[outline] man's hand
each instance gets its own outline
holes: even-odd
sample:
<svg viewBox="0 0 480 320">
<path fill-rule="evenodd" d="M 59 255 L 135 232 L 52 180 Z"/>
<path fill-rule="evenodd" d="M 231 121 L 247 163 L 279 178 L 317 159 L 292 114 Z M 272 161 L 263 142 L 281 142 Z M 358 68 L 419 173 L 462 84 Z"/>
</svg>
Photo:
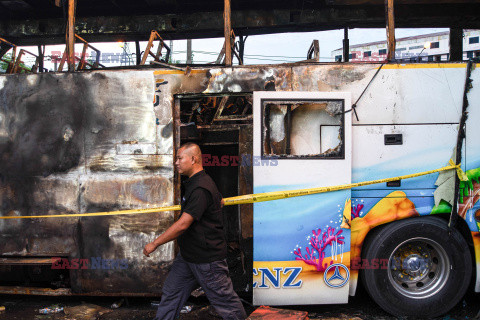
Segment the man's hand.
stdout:
<svg viewBox="0 0 480 320">
<path fill-rule="evenodd" d="M 145 245 L 143 252 L 145 256 L 149 257 L 149 256 L 152 252 L 156 250 L 157 246 L 153 243 L 147 243 L 149 244 Z"/>
<path fill-rule="evenodd" d="M 194 217 L 185 211 L 180 218 L 162 234 L 156 239 L 152 242 L 147 244 L 144 248 L 143 253 L 147 257 L 160 246 L 175 239 L 188 229 L 190 225 L 194 222 Z"/>
</svg>

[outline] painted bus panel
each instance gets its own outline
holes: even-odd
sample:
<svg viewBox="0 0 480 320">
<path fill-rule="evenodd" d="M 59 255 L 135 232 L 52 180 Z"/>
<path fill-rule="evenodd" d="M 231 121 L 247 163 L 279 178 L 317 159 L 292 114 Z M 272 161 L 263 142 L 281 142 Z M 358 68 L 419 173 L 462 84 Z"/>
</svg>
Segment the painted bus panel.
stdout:
<svg viewBox="0 0 480 320">
<path fill-rule="evenodd" d="M 254 223 L 253 266 L 254 270 L 253 299 L 255 304 L 285 305 L 292 304 L 347 303 L 348 297 L 350 230 L 340 228 L 345 205 L 350 201 L 350 189 L 330 193 L 254 204 Z M 275 158 L 278 164 L 274 166 L 254 166 L 254 193 L 258 193 L 345 184 L 349 184 L 351 180 L 351 114 L 345 112 L 350 104 L 350 93 L 266 92 L 254 92 L 254 155 L 263 159 Z M 290 151 L 279 146 L 288 136 L 291 142 Z"/>
</svg>

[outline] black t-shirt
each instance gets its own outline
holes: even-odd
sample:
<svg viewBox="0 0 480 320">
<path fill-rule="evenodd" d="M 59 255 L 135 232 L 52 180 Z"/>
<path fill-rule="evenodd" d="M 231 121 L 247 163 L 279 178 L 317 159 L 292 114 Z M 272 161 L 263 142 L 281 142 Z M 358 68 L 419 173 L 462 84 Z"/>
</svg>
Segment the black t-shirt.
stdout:
<svg viewBox="0 0 480 320">
<path fill-rule="evenodd" d="M 222 197 L 212 179 L 203 170 L 188 179 L 184 182 L 185 192 L 182 202 L 182 213 L 188 213 L 195 219 L 188 229 L 178 238 L 178 242 L 182 256 L 186 261 L 194 263 L 206 263 L 225 259 L 227 253 L 225 236 L 223 229 L 223 221 L 221 205 L 221 201 Z"/>
<path fill-rule="evenodd" d="M 201 219 L 204 213 L 211 204 L 212 202 L 212 197 L 209 192 L 205 189 L 201 188 L 196 188 L 198 189 L 193 190 L 189 198 L 189 200 L 181 210 L 188 213 L 197 221 Z"/>
</svg>

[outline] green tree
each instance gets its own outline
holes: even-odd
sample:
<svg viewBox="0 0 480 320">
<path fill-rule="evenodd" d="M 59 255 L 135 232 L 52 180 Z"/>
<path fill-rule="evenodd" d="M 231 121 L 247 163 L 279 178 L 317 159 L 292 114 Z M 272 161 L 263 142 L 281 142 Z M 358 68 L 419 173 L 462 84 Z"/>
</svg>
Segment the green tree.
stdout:
<svg viewBox="0 0 480 320">
<path fill-rule="evenodd" d="M 6 54 L 0 62 L 0 73 L 5 73 L 7 69 L 8 65 L 12 60 L 12 58 L 11 54 Z M 22 67 L 21 72 L 24 73 L 30 71 L 31 71 L 31 67 L 26 66 L 23 62 L 21 64 L 20 62 L 20 67 Z"/>
<path fill-rule="evenodd" d="M 8 54 L 3 57 L 3 60 L 0 60 L 0 73 L 5 73 L 8 66 L 8 64 L 11 60 L 11 55 Z M 8 61 L 8 62 L 7 62 L 3 61 L 4 60 Z"/>
</svg>

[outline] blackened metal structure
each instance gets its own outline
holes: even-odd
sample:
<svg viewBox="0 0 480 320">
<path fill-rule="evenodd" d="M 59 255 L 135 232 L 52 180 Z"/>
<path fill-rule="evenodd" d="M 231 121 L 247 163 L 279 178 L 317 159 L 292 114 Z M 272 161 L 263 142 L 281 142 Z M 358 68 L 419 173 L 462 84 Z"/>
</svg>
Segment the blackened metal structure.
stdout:
<svg viewBox="0 0 480 320">
<path fill-rule="evenodd" d="M 224 37 L 223 0 L 141 0 L 137 1 L 117 0 L 78 0 L 76 7 L 75 33 L 89 42 L 110 41 L 146 41 L 152 29 L 157 30 L 165 40 L 176 39 L 189 39 L 213 37 Z M 264 0 L 260 1 L 246 0 L 231 1 L 231 26 L 237 36 L 286 32 L 313 31 L 347 28 L 369 28 L 385 26 L 385 2 L 380 0 Z M 0 0 L 0 35 L 17 46 L 65 43 L 65 28 L 68 15 L 68 0 Z M 480 2 L 471 0 L 445 0 L 441 1 L 425 0 L 396 0 L 394 4 L 395 8 L 395 27 L 410 28 L 426 27 L 467 28 L 480 28 Z"/>
</svg>

